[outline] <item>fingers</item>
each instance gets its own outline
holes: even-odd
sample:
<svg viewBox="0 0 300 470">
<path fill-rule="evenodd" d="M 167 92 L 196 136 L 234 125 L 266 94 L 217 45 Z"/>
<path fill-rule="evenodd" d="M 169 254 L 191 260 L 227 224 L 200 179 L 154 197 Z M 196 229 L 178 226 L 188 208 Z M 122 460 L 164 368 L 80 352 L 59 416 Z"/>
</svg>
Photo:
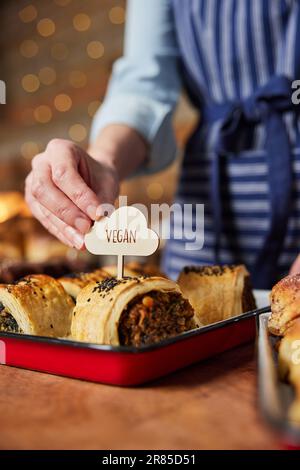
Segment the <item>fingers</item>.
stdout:
<svg viewBox="0 0 300 470">
<path fill-rule="evenodd" d="M 300 273 L 300 256 L 299 254 L 292 266 L 290 270 L 290 275 L 294 275 Z"/>
<path fill-rule="evenodd" d="M 118 196 L 120 188 L 120 184 L 117 176 L 115 172 L 111 169 L 101 164 L 102 170 L 93 186 L 98 188 L 97 194 L 99 199 L 102 203 L 98 206 L 97 213 L 97 219 L 98 219 L 104 216 L 109 216 L 115 209 L 115 201 Z"/>
<path fill-rule="evenodd" d="M 92 220 L 96 220 L 97 207 L 99 206 L 99 201 L 95 193 L 90 188 L 81 175 L 85 176 L 87 179 L 88 169 L 85 160 L 86 155 L 81 149 L 63 141 L 54 140 L 48 145 L 47 150 L 49 152 L 51 160 L 51 172 L 52 180 L 57 188 L 58 188 L 84 213 Z M 79 168 L 82 173 L 79 173 Z"/>
<path fill-rule="evenodd" d="M 62 241 L 79 249 L 84 245 L 83 236 L 90 228 L 92 220 L 96 220 L 106 213 L 102 211 L 111 212 L 104 207 L 108 205 L 113 205 L 119 190 L 119 182 L 117 172 L 112 166 L 92 160 L 84 151 L 72 143 L 64 140 L 55 139 L 48 144 L 45 152 L 35 157 L 32 162 L 32 171 L 26 182 L 26 199 L 33 213 L 44 226 L 53 234 Z"/>
<path fill-rule="evenodd" d="M 34 163 L 34 170 L 31 179 L 31 192 L 33 197 L 43 206 L 59 219 L 77 230 L 83 234 L 87 233 L 91 224 L 90 220 L 87 215 L 82 212 L 65 194 L 56 187 L 51 178 L 51 170 L 47 162 L 40 158 L 39 164 Z"/>
<path fill-rule="evenodd" d="M 66 224 L 55 216 L 49 210 L 44 207 L 35 199 L 33 195 L 30 187 L 32 178 L 32 173 L 26 178 L 26 189 L 25 187 L 26 201 L 30 208 L 32 213 L 46 229 L 63 243 L 71 247 L 74 247 L 80 250 L 84 245 L 84 239 L 82 235 L 74 229 Z"/>
</svg>

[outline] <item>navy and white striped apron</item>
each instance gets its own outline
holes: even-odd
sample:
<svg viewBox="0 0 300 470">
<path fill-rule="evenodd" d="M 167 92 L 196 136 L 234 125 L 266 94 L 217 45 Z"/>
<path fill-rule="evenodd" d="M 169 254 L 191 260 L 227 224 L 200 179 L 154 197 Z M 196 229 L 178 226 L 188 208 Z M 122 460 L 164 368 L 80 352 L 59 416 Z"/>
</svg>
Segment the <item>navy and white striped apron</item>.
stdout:
<svg viewBox="0 0 300 470">
<path fill-rule="evenodd" d="M 182 267 L 188 264 L 245 263 L 252 274 L 255 287 L 268 289 L 280 277 L 286 274 L 300 250 L 300 124 L 297 107 L 292 105 L 292 80 L 300 78 L 300 0 L 172 0 L 177 34 L 182 57 L 181 66 L 186 88 L 193 103 L 200 109 L 201 117 L 200 122 L 187 145 L 176 201 L 181 204 L 205 204 L 205 240 L 203 249 L 196 251 L 185 250 L 186 238 L 177 239 L 175 235 L 182 221 L 174 219 L 173 236 L 167 245 L 162 266 L 170 277 L 176 278 Z"/>
</svg>

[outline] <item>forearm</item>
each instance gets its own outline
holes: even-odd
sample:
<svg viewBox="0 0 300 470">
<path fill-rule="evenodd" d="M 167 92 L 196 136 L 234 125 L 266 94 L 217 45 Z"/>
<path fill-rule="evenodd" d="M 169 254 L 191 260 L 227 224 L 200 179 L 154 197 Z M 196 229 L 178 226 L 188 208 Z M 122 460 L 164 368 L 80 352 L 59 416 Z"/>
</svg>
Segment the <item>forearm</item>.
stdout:
<svg viewBox="0 0 300 470">
<path fill-rule="evenodd" d="M 121 181 L 132 174 L 146 161 L 148 150 L 148 146 L 145 140 L 138 132 L 126 125 L 112 124 L 101 130 L 96 140 L 90 145 L 89 152 L 93 159 L 105 165 L 116 169 L 120 180 Z"/>
</svg>

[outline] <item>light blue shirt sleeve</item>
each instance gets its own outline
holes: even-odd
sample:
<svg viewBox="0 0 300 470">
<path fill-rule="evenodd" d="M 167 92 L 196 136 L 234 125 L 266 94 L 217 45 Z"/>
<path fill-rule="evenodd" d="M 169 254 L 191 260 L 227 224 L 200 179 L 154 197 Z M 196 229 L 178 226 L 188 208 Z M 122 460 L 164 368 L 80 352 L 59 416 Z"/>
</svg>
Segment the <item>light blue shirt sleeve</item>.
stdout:
<svg viewBox="0 0 300 470">
<path fill-rule="evenodd" d="M 100 131 L 109 124 L 125 124 L 137 130 L 146 140 L 150 145 L 150 154 L 144 167 L 138 173 L 153 173 L 161 170 L 172 162 L 176 154 L 176 145 L 172 125 L 172 114 L 177 103 L 181 88 L 181 82 L 178 66 L 179 51 L 176 38 L 175 25 L 170 0 L 128 0 L 124 55 L 115 63 L 107 94 L 103 104 L 94 117 L 91 132 L 91 141 L 95 140 Z"/>
</svg>

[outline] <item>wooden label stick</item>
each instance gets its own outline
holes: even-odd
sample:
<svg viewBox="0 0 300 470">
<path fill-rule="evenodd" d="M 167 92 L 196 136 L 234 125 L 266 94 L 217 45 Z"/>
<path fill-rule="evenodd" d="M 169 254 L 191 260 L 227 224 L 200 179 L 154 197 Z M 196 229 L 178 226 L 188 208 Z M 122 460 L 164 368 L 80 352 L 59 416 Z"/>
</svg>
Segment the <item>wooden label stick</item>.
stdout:
<svg viewBox="0 0 300 470">
<path fill-rule="evenodd" d="M 117 277 L 118 279 L 122 279 L 124 276 L 124 256 L 122 255 L 118 255 L 117 258 Z"/>
</svg>

